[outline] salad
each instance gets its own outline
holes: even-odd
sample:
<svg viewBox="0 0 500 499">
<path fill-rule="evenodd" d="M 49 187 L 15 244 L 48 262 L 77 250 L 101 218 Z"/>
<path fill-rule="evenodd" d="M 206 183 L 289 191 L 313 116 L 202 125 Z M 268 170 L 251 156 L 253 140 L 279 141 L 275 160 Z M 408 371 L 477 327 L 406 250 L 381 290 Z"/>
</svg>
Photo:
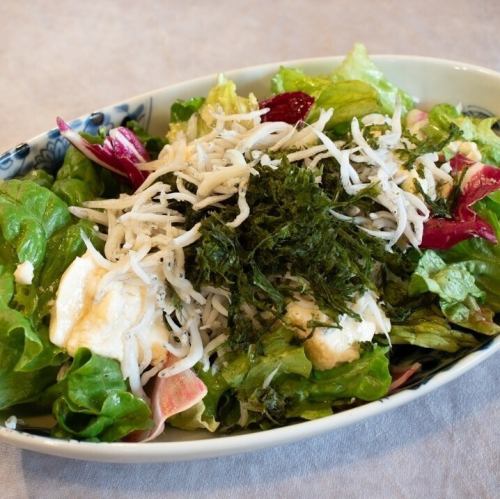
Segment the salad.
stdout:
<svg viewBox="0 0 500 499">
<path fill-rule="evenodd" d="M 239 94 L 234 82 L 220 76 L 208 94 L 174 102 L 165 137 L 153 137 L 134 120 L 114 129 L 102 128 L 96 136 L 76 132 L 61 118 L 57 118 L 58 131 L 69 141 L 63 164 L 54 175 L 40 169 L 0 183 L 0 412 L 13 428 L 17 418 L 50 414 L 47 430 L 53 437 L 95 441 L 150 441 L 171 427 L 219 432 L 269 428 L 332 415 L 413 385 L 485 343 L 500 331 L 495 318 L 500 309 L 500 138 L 495 131 L 498 118 L 471 116 L 457 103 L 443 103 L 423 111 L 411 96 L 388 81 L 358 43 L 340 66 L 325 75 L 309 75 L 291 67 L 282 67 L 271 80 L 268 99 Z"/>
</svg>

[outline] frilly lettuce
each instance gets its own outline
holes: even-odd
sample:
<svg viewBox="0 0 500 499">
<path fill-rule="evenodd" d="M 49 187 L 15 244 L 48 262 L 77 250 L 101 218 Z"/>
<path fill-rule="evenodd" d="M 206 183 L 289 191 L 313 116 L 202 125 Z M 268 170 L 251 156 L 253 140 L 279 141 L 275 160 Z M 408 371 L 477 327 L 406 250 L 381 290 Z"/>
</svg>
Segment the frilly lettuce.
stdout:
<svg viewBox="0 0 500 499">
<path fill-rule="evenodd" d="M 97 167 L 79 151 L 75 147 L 70 146 L 66 153 L 64 162 L 57 174 L 56 179 L 52 186 L 52 191 L 62 199 L 69 205 L 74 205 L 79 206 L 85 201 L 100 197 L 104 191 L 104 183 L 101 178 L 100 173 L 103 169 Z"/>
<path fill-rule="evenodd" d="M 299 91 L 305 92 L 315 98 L 315 103 L 307 120 L 311 123 L 318 118 L 321 109 L 334 108 L 334 114 L 327 125 L 330 129 L 342 124 L 350 123 L 353 117 L 361 117 L 367 114 L 379 112 L 391 114 L 394 110 L 396 100 L 398 96 L 403 107 L 403 111 L 407 111 L 413 107 L 413 100 L 404 92 L 396 87 L 387 80 L 382 73 L 369 58 L 365 47 L 360 44 L 356 44 L 353 49 L 339 67 L 329 75 L 308 76 L 299 69 L 282 67 L 272 80 L 272 92 L 277 93 Z"/>
<path fill-rule="evenodd" d="M 313 419 L 331 414 L 333 405 L 338 401 L 344 402 L 353 397 L 363 400 L 374 400 L 386 394 L 391 381 L 388 367 L 387 348 L 375 346 L 363 352 L 357 361 L 340 365 L 328 371 L 315 371 L 306 356 L 302 345 L 296 343 L 294 332 L 283 326 L 279 326 L 263 336 L 258 344 L 253 346 L 245 353 L 231 353 L 224 355 L 219 369 L 214 372 L 199 370 L 198 375 L 208 387 L 208 393 L 203 402 L 206 408 L 200 416 L 198 407 L 187 424 L 199 421 L 206 427 L 209 421 L 220 421 L 223 428 L 256 424 L 265 427 L 282 422 L 287 418 Z M 174 421 L 174 426 L 179 426 L 178 421 Z M 183 428 L 187 428 L 186 419 Z"/>
<path fill-rule="evenodd" d="M 193 97 L 186 100 L 182 100 L 178 99 L 171 107 L 170 114 L 170 122 L 175 123 L 187 121 L 194 113 L 198 111 L 205 101 L 205 97 Z"/>
<path fill-rule="evenodd" d="M 460 113 L 457 108 L 448 104 L 440 104 L 433 107 L 429 113 L 428 118 L 428 124 L 422 129 L 427 138 L 437 142 L 449 136 L 453 126 L 460 132 L 462 140 L 475 142 L 482 156 L 482 163 L 489 164 L 500 166 L 500 136 L 495 133 L 492 128 L 498 121 L 498 117 L 484 118 L 484 119 L 466 116 Z"/>
<path fill-rule="evenodd" d="M 50 304 L 54 297 L 59 279 L 71 261 L 86 250 L 81 237 L 81 231 L 86 232 L 99 247 L 99 242 L 93 237 L 92 223 L 85 221 L 74 223 L 65 203 L 58 196 L 33 180 L 43 179 L 44 185 L 50 185 L 50 175 L 28 174 L 29 180 L 14 179 L 0 183 L 0 223 L 2 243 L 0 253 L 0 357 L 2 361 L 0 368 L 0 407 L 4 408 L 38 398 L 44 388 L 54 382 L 58 367 L 67 357 L 49 341 L 46 320 L 50 312 Z M 28 260 L 34 265 L 34 276 L 32 284 L 15 283 L 13 275 L 17 264 Z M 57 258 L 48 258 L 47 255 L 57 255 Z"/>
<path fill-rule="evenodd" d="M 198 111 L 204 124 L 210 128 L 215 123 L 215 119 L 211 114 L 217 111 L 220 106 L 225 114 L 238 114 L 247 113 L 258 109 L 258 101 L 251 92 L 247 98 L 239 96 L 236 92 L 236 86 L 234 82 L 226 79 L 221 75 L 217 85 L 210 90 L 205 101 Z"/>
<path fill-rule="evenodd" d="M 52 187 L 54 180 L 53 176 L 46 171 L 42 169 L 34 169 L 29 171 L 26 175 L 23 176 L 23 180 L 29 180 L 39 185 L 48 189 Z"/>
<path fill-rule="evenodd" d="M 410 280 L 409 289 L 410 295 L 416 295 L 427 292 L 433 293 L 439 296 L 441 309 L 446 318 L 453 323 L 484 334 L 496 334 L 500 331 L 500 327 L 493 320 L 493 313 L 489 308 L 480 306 L 487 294 L 477 286 L 475 277 L 469 269 L 470 265 L 466 262 L 446 263 L 435 251 L 426 251 L 421 258 Z"/>
<path fill-rule="evenodd" d="M 486 296 L 484 304 L 496 313 L 500 312 L 500 245 L 495 245 L 487 242 L 479 238 L 473 238 L 458 244 L 448 250 L 440 253 L 440 256 L 448 263 L 463 262 L 466 266 L 469 272 L 474 275 L 476 283 L 481 290 L 485 292 Z"/>
<path fill-rule="evenodd" d="M 343 123 L 350 123 L 354 117 L 361 117 L 367 114 L 380 112 L 381 108 L 379 102 L 377 92 L 373 87 L 368 84 L 361 81 L 351 80 L 331 84 L 325 88 L 318 97 L 308 118 L 309 123 L 315 121 L 319 116 L 321 109 L 326 109 L 333 108 L 334 112 L 330 120 L 326 126 L 330 128 Z"/>
<path fill-rule="evenodd" d="M 493 131 L 492 127 L 498 122 L 498 118 L 496 117 L 482 119 L 466 117 L 455 120 L 462 131 L 464 140 L 473 141 L 477 143 L 482 155 L 482 161 L 485 163 L 500 166 L 500 136 Z"/>
<path fill-rule="evenodd" d="M 496 191 L 485 198 L 477 202 L 474 206 L 474 210 L 493 227 L 498 238 L 500 241 L 500 191 Z"/>
<path fill-rule="evenodd" d="M 307 93 L 315 98 L 314 104 L 307 118 L 307 122 L 313 122 L 317 120 L 322 109 L 334 109 L 333 115 L 326 127 L 331 128 L 342 123 L 350 123 L 353 117 L 360 117 L 366 114 L 382 111 L 378 94 L 375 88 L 365 82 L 356 80 L 333 82 L 330 78 L 322 76 L 312 76 L 306 75 L 299 69 L 282 67 L 272 80 L 272 91 L 276 93 L 299 91 Z"/>
<path fill-rule="evenodd" d="M 407 111 L 413 107 L 413 99 L 405 92 L 398 88 L 386 79 L 384 75 L 370 59 L 367 52 L 366 47 L 362 44 L 356 43 L 351 51 L 339 67 L 334 70 L 330 76 L 331 80 L 335 83 L 348 80 L 358 80 L 366 83 L 370 85 L 377 91 L 383 111 L 390 114 L 393 112 L 397 96 L 400 99 L 403 109 Z"/>
<path fill-rule="evenodd" d="M 27 402 L 38 398 L 42 390 L 54 382 L 57 370 L 64 357 L 58 349 L 49 343 L 45 330 L 36 333 L 29 320 L 16 310 L 9 308 L 3 300 L 0 304 L 0 357 L 2 361 L 0 365 L 0 409 L 4 409 L 14 405 Z"/>
<path fill-rule="evenodd" d="M 473 335 L 455 330 L 451 328 L 447 320 L 441 315 L 435 311 L 428 309 L 419 309 L 411 315 L 409 319 L 403 324 L 397 324 L 392 326 L 390 334 L 391 340 L 394 345 L 411 345 L 448 352 L 456 352 L 463 348 L 471 348 L 477 346 L 478 342 Z"/>
<path fill-rule="evenodd" d="M 321 94 L 324 89 L 331 85 L 332 82 L 328 76 L 316 76 L 306 75 L 302 70 L 293 68 L 281 67 L 279 71 L 273 77 L 271 81 L 271 88 L 273 93 L 276 94 L 288 92 L 302 91 L 316 98 Z"/>
<path fill-rule="evenodd" d="M 85 201 L 102 197 L 116 197 L 121 192 L 126 189 L 126 185 L 120 178 L 109 171 L 96 165 L 77 149 L 71 145 L 67 149 L 62 167 L 58 171 L 54 182 L 50 188 L 58 196 L 69 205 L 78 206 Z"/>
<path fill-rule="evenodd" d="M 47 239 L 53 235 L 57 230 L 69 223 L 71 216 L 64 202 L 49 190 L 31 181 L 9 180 L 0 183 L 0 242 L 1 246 L 0 255 L 0 262 L 19 263 L 30 261 L 37 270 L 44 260 Z"/>
<path fill-rule="evenodd" d="M 119 363 L 115 360 L 102 357 L 82 348 L 78 350 L 71 364 L 56 384 L 48 389 L 44 399 L 53 400 L 53 412 L 58 424 L 53 431 L 55 436 L 101 441 L 112 441 L 119 440 L 135 430 L 146 430 L 152 426 L 151 411 L 146 403 L 129 392 L 122 375 Z"/>
<path fill-rule="evenodd" d="M 440 297 L 442 306 L 452 305 L 466 301 L 469 297 L 479 299 L 483 299 L 484 293 L 476 286 L 474 276 L 468 271 L 467 266 L 463 263 L 446 264 L 444 260 L 435 252 L 430 250 L 425 252 L 419 261 L 417 267 L 410 280 L 409 289 L 410 295 L 415 295 L 427 292 L 431 292 L 436 294 Z"/>
<path fill-rule="evenodd" d="M 212 88 L 205 99 L 198 97 L 183 101 L 178 101 L 172 105 L 171 111 L 171 115 L 174 119 L 170 124 L 167 136 L 168 140 L 172 141 L 180 131 L 185 132 L 187 129 L 187 121 L 192 115 L 196 113 L 196 135 L 200 136 L 209 132 L 216 121 L 212 113 L 217 112 L 219 108 L 226 114 L 237 114 L 250 112 L 258 109 L 258 101 L 252 93 L 246 98 L 238 95 L 236 91 L 236 84 L 220 74 L 217 85 Z"/>
<path fill-rule="evenodd" d="M 172 426 L 180 429 L 190 431 L 198 429 L 205 429 L 211 432 L 215 432 L 219 425 L 214 416 L 214 415 L 207 415 L 207 409 L 203 401 L 202 401 L 185 411 L 175 415 L 168 419 L 168 423 Z"/>
<path fill-rule="evenodd" d="M 339 365 L 329 370 L 321 371 L 313 371 L 309 379 L 290 377 L 277 382 L 276 390 L 286 398 L 297 403 L 307 400 L 312 403 L 328 402 L 332 403 L 338 400 L 354 398 L 366 401 L 371 401 L 383 397 L 388 391 L 391 381 L 391 376 L 389 372 L 389 361 L 387 356 L 388 348 L 375 345 L 370 349 L 363 351 L 359 359 L 352 362 Z"/>
</svg>

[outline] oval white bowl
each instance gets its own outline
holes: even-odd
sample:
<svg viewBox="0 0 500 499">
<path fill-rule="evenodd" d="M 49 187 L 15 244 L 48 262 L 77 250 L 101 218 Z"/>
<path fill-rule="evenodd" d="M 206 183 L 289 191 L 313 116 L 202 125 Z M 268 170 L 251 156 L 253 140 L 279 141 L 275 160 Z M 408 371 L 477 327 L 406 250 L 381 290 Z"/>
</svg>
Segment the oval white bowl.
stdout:
<svg viewBox="0 0 500 499">
<path fill-rule="evenodd" d="M 0 427 L 0 441 L 22 448 L 48 454 L 72 458 L 108 462 L 163 462 L 207 458 L 249 451 L 299 440 L 342 427 L 407 403 L 453 380 L 500 349 L 500 337 L 496 337 L 484 347 L 467 355 L 447 369 L 436 374 L 428 381 L 414 389 L 406 389 L 382 399 L 332 416 L 269 430 L 227 436 L 209 434 L 205 432 L 185 432 L 169 429 L 160 440 L 149 443 L 90 443 L 52 439 Z M 463 63 L 424 57 L 385 55 L 372 58 L 390 80 L 417 98 L 423 107 L 443 102 L 473 106 L 500 115 L 500 74 L 491 70 Z M 73 121 L 73 126 L 92 131 L 102 123 L 119 124 L 127 115 L 141 120 L 152 133 L 164 134 L 168 121 L 170 104 L 175 100 L 205 94 L 215 82 L 215 74 L 150 92 Z M 11 150 L 0 156 L 0 178 L 7 178 L 35 167 L 48 167 L 61 161 L 65 144 L 56 131 L 51 130 Z M 341 61 L 343 57 L 327 57 L 269 64 L 227 72 L 225 76 L 236 81 L 240 95 L 254 92 L 259 99 L 269 94 L 270 78 L 281 65 L 297 67 L 308 73 L 327 73 Z"/>
</svg>

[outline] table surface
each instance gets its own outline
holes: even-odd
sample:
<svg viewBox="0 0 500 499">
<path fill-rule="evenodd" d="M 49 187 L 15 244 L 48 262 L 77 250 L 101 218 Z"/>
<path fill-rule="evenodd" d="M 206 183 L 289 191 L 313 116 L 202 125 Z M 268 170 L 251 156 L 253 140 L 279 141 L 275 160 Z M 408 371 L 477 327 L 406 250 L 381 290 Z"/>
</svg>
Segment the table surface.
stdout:
<svg viewBox="0 0 500 499">
<path fill-rule="evenodd" d="M 346 53 L 355 41 L 363 41 L 372 53 L 420 54 L 464 61 L 500 70 L 499 38 L 500 1 L 422 1 L 417 2 L 344 0 L 332 1 L 162 1 L 30 1 L 2 0 L 0 7 L 0 120 L 0 151 L 54 126 L 54 115 L 70 118 L 145 91 L 205 74 L 272 61 Z M 500 367 L 499 353 L 452 383 L 404 407 L 347 428 L 295 444 L 243 455 L 188 463 L 144 465 L 106 465 L 53 458 L 0 445 L 0 494 L 3 498 L 44 497 L 235 497 L 285 497 L 292 496 L 341 497 L 497 497 L 500 492 Z"/>
</svg>

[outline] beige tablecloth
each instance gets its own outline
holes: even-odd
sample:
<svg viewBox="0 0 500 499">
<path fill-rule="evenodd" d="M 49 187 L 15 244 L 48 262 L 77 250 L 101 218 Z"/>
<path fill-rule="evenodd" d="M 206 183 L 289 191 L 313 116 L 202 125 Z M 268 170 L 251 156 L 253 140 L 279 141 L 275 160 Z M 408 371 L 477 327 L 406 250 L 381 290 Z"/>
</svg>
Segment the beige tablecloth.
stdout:
<svg viewBox="0 0 500 499">
<path fill-rule="evenodd" d="M 345 53 L 355 41 L 363 41 L 372 53 L 398 53 L 428 55 L 471 62 L 500 70 L 499 30 L 500 26 L 500 2 L 496 0 L 470 1 L 302 1 L 128 1 L 29 1 L 1 0 L 0 5 L 0 151 L 54 126 L 55 114 L 71 118 L 147 90 L 208 73 L 277 60 Z M 311 440 L 241 456 L 169 465 L 103 465 L 48 457 L 0 445 L 0 498 L 47 497 L 99 498 L 104 497 L 392 497 L 498 497 L 500 493 L 500 358 L 499 354 L 446 387 L 393 412 Z"/>
</svg>

